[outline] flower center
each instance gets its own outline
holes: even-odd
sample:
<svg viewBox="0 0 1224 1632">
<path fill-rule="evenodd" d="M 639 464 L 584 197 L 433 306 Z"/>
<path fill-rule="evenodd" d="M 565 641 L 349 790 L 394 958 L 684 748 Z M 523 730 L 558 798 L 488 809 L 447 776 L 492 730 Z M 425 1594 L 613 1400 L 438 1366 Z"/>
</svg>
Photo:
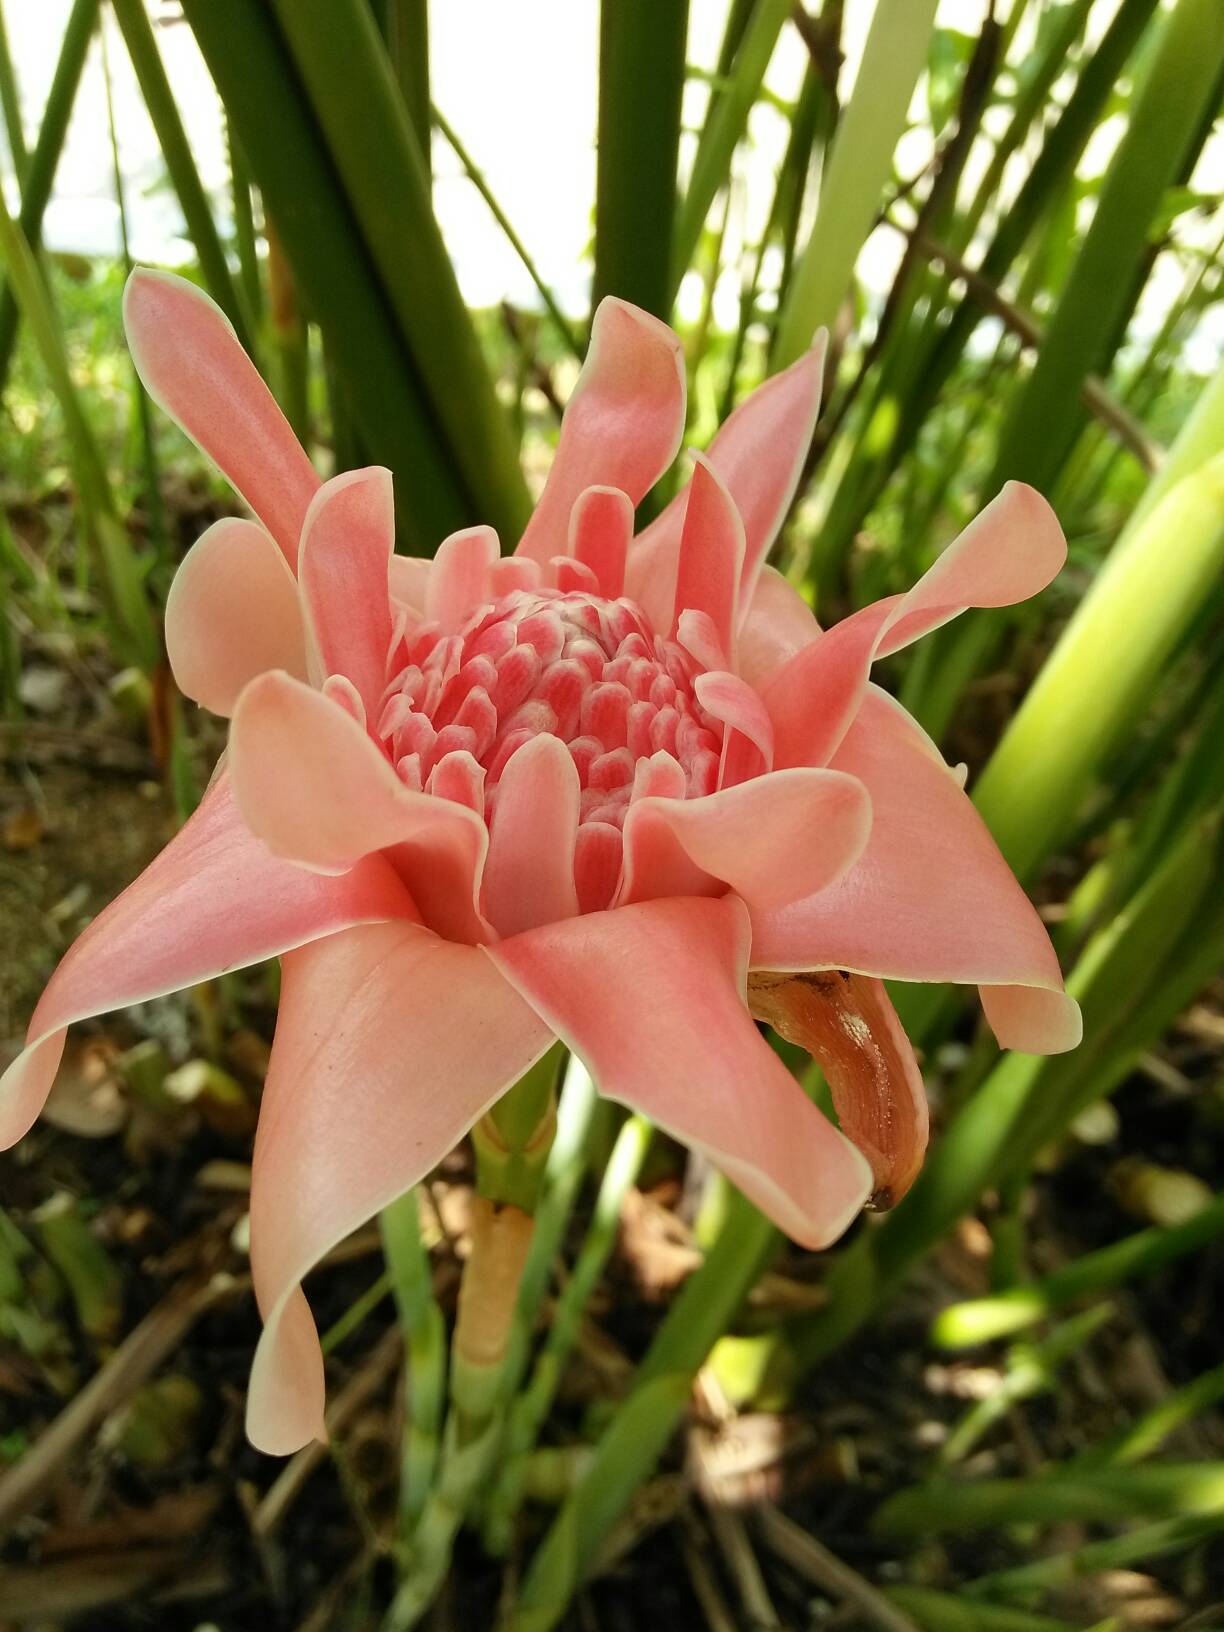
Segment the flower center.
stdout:
<svg viewBox="0 0 1224 1632">
<path fill-rule="evenodd" d="M 630 599 L 609 600 L 590 592 L 547 589 L 515 591 L 478 610 L 456 634 L 443 633 L 436 625 L 421 626 L 404 637 L 404 663 L 387 688 L 377 732 L 404 784 L 468 804 L 489 820 L 495 808 L 499 781 L 513 753 L 538 733 L 552 733 L 568 746 L 580 776 L 582 821 L 622 825 L 640 763 L 662 751 L 682 768 L 686 798 L 710 793 L 717 782 L 723 728 L 700 706 L 692 686 L 701 668 L 681 646 L 656 634 L 642 610 Z"/>
</svg>

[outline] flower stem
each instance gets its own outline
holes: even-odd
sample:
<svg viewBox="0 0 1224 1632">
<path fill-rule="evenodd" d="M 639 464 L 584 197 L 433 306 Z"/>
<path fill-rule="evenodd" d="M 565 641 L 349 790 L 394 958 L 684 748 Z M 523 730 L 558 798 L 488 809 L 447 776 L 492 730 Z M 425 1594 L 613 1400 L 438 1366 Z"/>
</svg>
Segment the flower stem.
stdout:
<svg viewBox="0 0 1224 1632">
<path fill-rule="evenodd" d="M 566 1051 L 558 1044 L 537 1062 L 481 1120 L 472 1133 L 477 1157 L 477 1194 L 473 1202 L 470 1251 L 464 1267 L 452 1340 L 449 1382 L 450 1406 L 433 1483 L 420 1507 L 405 1509 L 414 1523 L 405 1553 L 403 1578 L 384 1624 L 384 1632 L 404 1632 L 416 1625 L 432 1603 L 449 1568 L 455 1536 L 486 1481 L 501 1438 L 507 1355 L 511 1346 L 518 1295 L 534 1232 L 534 1215 L 556 1126 L 556 1085 Z M 406 1482 L 420 1472 L 405 1463 Z"/>
<path fill-rule="evenodd" d="M 441 1311 L 433 1296 L 429 1257 L 422 1235 L 418 1192 L 413 1189 L 383 1210 L 380 1221 L 385 1253 L 408 1358 L 405 1380 L 405 1425 L 400 1484 L 400 1522 L 405 1537 L 423 1510 L 437 1460 L 445 1393 L 446 1359 L 445 1325 Z"/>
<path fill-rule="evenodd" d="M 500 1474 L 491 1497 L 486 1523 L 486 1540 L 491 1552 L 504 1552 L 509 1543 L 514 1518 L 521 1503 L 530 1454 L 550 1408 L 583 1311 L 599 1279 L 614 1244 L 622 1202 L 640 1169 L 650 1143 L 651 1126 L 641 1117 L 632 1117 L 623 1125 L 602 1181 L 591 1228 L 555 1310 L 546 1340 L 527 1387 L 510 1409 L 500 1461 Z"/>
</svg>

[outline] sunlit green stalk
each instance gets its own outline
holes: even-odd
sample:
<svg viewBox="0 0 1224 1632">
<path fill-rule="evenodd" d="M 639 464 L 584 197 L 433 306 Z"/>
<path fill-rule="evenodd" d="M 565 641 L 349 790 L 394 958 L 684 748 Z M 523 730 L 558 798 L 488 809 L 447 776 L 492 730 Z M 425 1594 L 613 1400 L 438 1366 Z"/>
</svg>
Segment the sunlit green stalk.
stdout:
<svg viewBox="0 0 1224 1632">
<path fill-rule="evenodd" d="M 972 1531 L 1022 1523 L 1055 1524 L 1062 1522 L 1096 1523 L 1142 1516 L 1181 1515 L 1224 1518 L 1224 1470 L 1218 1463 L 1202 1462 L 1091 1470 L 1060 1466 L 1026 1478 L 947 1482 L 900 1491 L 883 1503 L 873 1518 L 872 1529 L 887 1536 L 922 1536 L 951 1531 Z"/>
<path fill-rule="evenodd" d="M 144 0 L 110 0 L 121 31 L 196 253 L 205 285 L 232 322 L 246 351 L 253 352 L 253 336 L 245 303 L 232 278 L 207 195 L 204 191 L 177 103 L 164 68 Z"/>
<path fill-rule="evenodd" d="M 734 57 L 730 75 L 711 102 L 711 109 L 702 129 L 687 189 L 676 218 L 671 280 L 673 295 L 693 260 L 705 221 L 716 194 L 727 184 L 734 152 L 746 129 L 748 117 L 760 91 L 778 36 L 790 12 L 792 0 L 756 0 Z"/>
<path fill-rule="evenodd" d="M 1088 785 L 1121 734 L 1131 724 L 1224 562 L 1224 452 L 1218 452 L 1183 475 L 1153 507 L 1145 507 L 1135 524 L 1128 525 L 1007 729 L 978 786 L 975 801 L 1014 870 L 1024 877 L 1066 830 Z M 1201 452 L 1224 439 L 1224 391 L 1213 386 L 1207 412 L 1193 416 L 1171 456 L 1185 469 L 1179 448 L 1192 438 Z M 1090 676 L 1092 708 L 1079 707 Z"/>
<path fill-rule="evenodd" d="M 913 89 L 925 63 L 936 8 L 935 0 L 878 0 L 850 103 L 842 114 L 827 163 L 817 214 L 806 246 L 796 266 L 779 324 L 770 366 L 784 368 L 804 352 L 818 326 L 832 326 L 850 287 L 855 263 L 873 222 L 884 185 L 891 174 L 894 148 L 903 130 Z"/>
<path fill-rule="evenodd" d="M 1099 1304 L 1062 1323 L 1040 1341 L 1016 1346 L 996 1389 L 971 1404 L 952 1429 L 939 1451 L 939 1467 L 948 1468 L 965 1459 L 989 1429 L 1022 1401 L 1050 1391 L 1058 1385 L 1058 1368 L 1082 1350 L 1100 1328 L 1113 1317 L 1114 1311 L 1109 1304 Z"/>
<path fill-rule="evenodd" d="M 1224 1233 L 1224 1197 L 1183 1223 L 1172 1227 L 1151 1227 L 1095 1251 L 1084 1254 L 1038 1281 L 994 1296 L 953 1305 L 938 1316 L 930 1329 L 933 1342 L 946 1349 L 975 1345 L 1024 1330 L 1080 1298 L 1101 1295 L 1135 1279 L 1150 1275 L 1177 1259 L 1202 1249 Z"/>
<path fill-rule="evenodd" d="M 676 181 L 689 0 L 600 0 L 598 146 L 593 306 L 605 295 L 614 294 L 666 319 L 671 308 L 671 258 L 676 201 Z"/>
<path fill-rule="evenodd" d="M 41 228 L 98 13 L 98 0 L 75 0 L 67 22 L 59 56 L 24 179 L 18 223 L 30 248 L 37 250 L 41 242 Z M 0 390 L 7 381 L 17 329 L 18 304 L 10 281 L 0 294 Z"/>
</svg>

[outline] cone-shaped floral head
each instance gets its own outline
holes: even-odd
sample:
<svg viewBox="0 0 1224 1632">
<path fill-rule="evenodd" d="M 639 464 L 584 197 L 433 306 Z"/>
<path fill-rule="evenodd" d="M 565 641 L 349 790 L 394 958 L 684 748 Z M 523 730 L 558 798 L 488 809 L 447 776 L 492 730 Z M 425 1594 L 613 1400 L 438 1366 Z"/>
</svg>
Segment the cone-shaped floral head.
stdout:
<svg viewBox="0 0 1224 1632">
<path fill-rule="evenodd" d="M 331 1246 L 422 1177 L 558 1036 L 583 1059 L 600 1089 L 705 1153 L 796 1241 L 827 1245 L 869 1200 L 886 1205 L 913 1180 L 927 1139 L 923 1083 L 881 980 L 977 982 L 999 1042 L 1039 1053 L 1074 1046 L 1080 1024 L 1042 925 L 935 746 L 869 676 L 872 662 L 969 608 L 1009 604 L 1045 587 L 1066 552 L 1052 511 L 1031 489 L 1009 485 L 907 594 L 870 606 L 827 631 L 764 560 L 794 494 L 819 404 L 823 344 L 761 388 L 726 422 L 678 498 L 635 539 L 633 510 L 676 456 L 686 413 L 681 345 L 666 326 L 616 299 L 602 303 L 541 502 L 512 556 L 484 526 L 445 539 L 432 562 L 394 557 L 391 474 L 374 468 L 320 482 L 219 310 L 182 280 L 139 271 L 124 301 L 130 343 L 146 387 L 227 474 L 259 519 L 217 522 L 183 560 L 167 605 L 166 644 L 182 691 L 232 721 L 228 757 L 195 816 L 135 883 L 89 927 L 56 970 L 0 1091 L 0 1137 L 20 1138 L 47 1097 L 69 1023 L 278 954 L 283 958 L 282 1002 L 256 1143 L 251 1212 L 252 1265 L 265 1328 L 253 1371 L 248 1426 L 258 1446 L 288 1452 L 322 1430 L 323 1364 L 300 1282 Z M 815 1053 L 832 1087 L 840 1132 L 810 1103 L 756 1028 L 754 1015 Z"/>
</svg>

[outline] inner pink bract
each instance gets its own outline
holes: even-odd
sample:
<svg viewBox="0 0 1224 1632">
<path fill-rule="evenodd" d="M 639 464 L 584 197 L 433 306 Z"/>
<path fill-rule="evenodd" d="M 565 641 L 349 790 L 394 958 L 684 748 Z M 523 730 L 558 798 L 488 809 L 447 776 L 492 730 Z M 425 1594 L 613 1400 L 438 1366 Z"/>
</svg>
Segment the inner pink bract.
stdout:
<svg viewBox="0 0 1224 1632">
<path fill-rule="evenodd" d="M 566 743 L 577 770 L 581 789 L 578 891 L 586 911 L 606 906 L 615 872 L 608 851 L 620 852 L 620 834 L 636 783 L 654 754 L 669 754 L 682 773 L 667 790 L 672 796 L 701 797 L 717 787 L 723 731 L 695 698 L 693 682 L 702 669 L 682 646 L 657 635 L 643 610 L 627 597 L 613 600 L 584 589 L 540 588 L 514 591 L 478 611 L 456 634 L 432 625 L 420 626 L 402 640 L 403 663 L 385 693 L 376 731 L 404 785 L 463 803 L 491 823 L 494 817 L 502 772 L 516 751 L 537 734 L 550 733 Z M 598 868 L 582 868 L 581 856 L 599 850 Z M 580 834 L 592 825 L 609 832 Z"/>
</svg>

